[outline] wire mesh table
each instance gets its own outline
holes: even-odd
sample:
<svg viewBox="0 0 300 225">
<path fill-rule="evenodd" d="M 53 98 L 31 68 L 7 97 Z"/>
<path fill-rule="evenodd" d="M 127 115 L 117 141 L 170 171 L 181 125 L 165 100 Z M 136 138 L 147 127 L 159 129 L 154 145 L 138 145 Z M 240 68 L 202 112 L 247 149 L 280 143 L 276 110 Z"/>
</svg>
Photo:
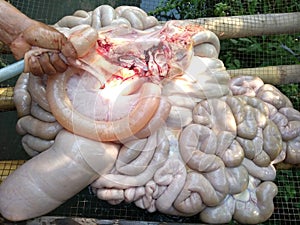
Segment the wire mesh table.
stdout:
<svg viewBox="0 0 300 225">
<path fill-rule="evenodd" d="M 104 201 L 99 200 L 88 187 L 66 202 L 58 208 L 45 216 L 51 216 L 52 220 L 57 219 L 66 218 L 94 218 L 94 224 L 104 224 L 96 221 L 105 220 L 109 224 L 117 224 L 121 221 L 129 221 L 128 224 L 132 224 L 133 221 L 141 221 L 137 224 L 143 225 L 142 221 L 154 224 L 158 224 L 162 222 L 165 224 L 184 223 L 200 224 L 199 217 L 197 215 L 190 217 L 169 216 L 161 213 L 150 213 L 137 207 L 133 204 L 122 203 L 114 206 Z M 262 224 L 279 224 L 283 221 L 287 224 L 297 224 L 300 220 L 300 171 L 297 167 L 290 169 L 279 169 L 277 172 L 277 176 L 275 182 L 278 187 L 278 193 L 274 200 L 275 209 L 273 214 L 269 220 Z M 25 160 L 7 160 L 5 161 L 0 161 L 0 181 L 4 180 L 8 175 L 25 162 Z M 14 224 L 24 224 L 22 222 Z"/>
</svg>

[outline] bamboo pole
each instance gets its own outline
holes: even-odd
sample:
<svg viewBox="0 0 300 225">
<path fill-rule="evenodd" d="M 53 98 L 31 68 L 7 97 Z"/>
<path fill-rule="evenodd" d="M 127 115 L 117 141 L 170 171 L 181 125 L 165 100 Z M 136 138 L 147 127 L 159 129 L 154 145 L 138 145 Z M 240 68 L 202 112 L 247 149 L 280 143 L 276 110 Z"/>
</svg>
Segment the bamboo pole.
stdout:
<svg viewBox="0 0 300 225">
<path fill-rule="evenodd" d="M 265 83 L 276 85 L 283 84 L 296 83 L 300 83 L 300 64 L 298 65 L 287 65 L 273 66 L 254 68 L 248 68 L 232 70 L 227 70 L 231 77 L 240 76 L 257 76 L 261 78 Z"/>
<path fill-rule="evenodd" d="M 5 88 L 0 88 L 0 111 L 5 111 L 14 110 L 15 108 L 15 106 L 13 100 L 13 87 L 7 87 Z"/>
<path fill-rule="evenodd" d="M 227 70 L 231 77 L 242 76 L 257 76 L 261 78 L 265 83 L 276 85 L 283 84 L 296 83 L 300 83 L 300 64 L 298 65 L 287 65 L 273 66 L 254 68 L 250 68 L 231 70 Z M 13 87 L 8 87 L 6 88 L 0 88 L 0 111 L 14 110 L 15 108 L 13 100 Z"/>
<path fill-rule="evenodd" d="M 227 70 L 231 77 L 240 76 L 257 76 L 261 78 L 265 83 L 273 84 L 273 85 L 293 83 L 300 83 L 300 65 L 283 65 L 279 66 L 274 66 L 255 68 L 250 68 L 231 70 Z M 0 111 L 5 111 L 14 110 L 15 108 L 13 100 L 13 87 L 8 87 L 4 88 L 0 88 Z"/>
<path fill-rule="evenodd" d="M 300 164 L 291 164 L 283 162 L 281 162 L 279 163 L 274 165 L 277 171 L 278 170 L 287 170 L 297 168 L 295 169 L 300 169 Z"/>
<path fill-rule="evenodd" d="M 205 28 L 213 32 L 221 39 L 236 38 L 254 36 L 270 35 L 283 34 L 294 34 L 300 32 L 300 12 L 296 12 L 292 13 L 288 13 L 266 14 L 246 15 L 242 16 L 218 17 L 213 17 L 193 19 L 189 20 L 201 24 Z M 161 25 L 165 23 L 165 21 L 161 21 Z"/>
<path fill-rule="evenodd" d="M 237 38 L 241 37 L 258 36 L 266 35 L 287 34 L 294 34 L 300 32 L 300 12 L 294 12 L 292 13 L 284 13 L 264 14 L 248 15 L 240 16 L 218 17 L 212 17 L 193 19 L 187 20 L 201 24 L 205 28 L 215 33 L 220 39 Z M 10 51 L 9 48 L 0 41 L 0 53 L 7 53 Z M 165 21 L 160 21 L 161 25 L 167 22 Z"/>
</svg>

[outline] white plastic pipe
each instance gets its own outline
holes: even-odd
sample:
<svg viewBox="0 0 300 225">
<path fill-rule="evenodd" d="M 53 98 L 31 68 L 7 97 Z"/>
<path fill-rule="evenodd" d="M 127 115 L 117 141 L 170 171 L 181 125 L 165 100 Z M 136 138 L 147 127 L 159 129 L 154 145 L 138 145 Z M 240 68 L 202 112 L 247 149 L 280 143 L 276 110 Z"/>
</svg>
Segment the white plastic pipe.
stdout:
<svg viewBox="0 0 300 225">
<path fill-rule="evenodd" d="M 22 73 L 24 69 L 25 63 L 24 65 L 24 60 L 21 60 L 17 62 L 7 66 L 1 69 L 0 70 L 0 83 L 4 81 L 14 77 Z"/>
</svg>

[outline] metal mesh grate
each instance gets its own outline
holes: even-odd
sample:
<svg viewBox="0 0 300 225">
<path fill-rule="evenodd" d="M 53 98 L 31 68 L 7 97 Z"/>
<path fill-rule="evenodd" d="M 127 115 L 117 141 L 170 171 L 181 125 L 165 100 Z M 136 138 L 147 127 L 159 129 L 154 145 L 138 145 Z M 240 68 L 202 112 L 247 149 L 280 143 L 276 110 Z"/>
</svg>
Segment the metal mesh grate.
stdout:
<svg viewBox="0 0 300 225">
<path fill-rule="evenodd" d="M 67 0 L 63 1 L 57 0 L 48 1 L 44 0 L 11 0 L 10 2 L 31 18 L 51 25 L 65 15 L 72 14 L 76 9 L 91 10 L 102 4 L 108 4 L 114 7 L 121 5 L 130 5 L 139 6 L 147 12 L 151 12 L 161 20 L 178 19 L 188 19 L 208 17 L 250 15 L 258 15 L 266 13 L 300 12 L 300 4 L 295 0 L 287 0 L 235 1 L 227 0 L 221 1 L 215 0 L 211 1 L 205 0 L 194 1 L 164 0 L 121 0 L 117 1 L 113 0 Z M 228 69 L 255 68 L 284 65 L 300 65 L 300 33 L 291 31 L 291 34 L 260 35 L 253 37 L 246 37 L 226 39 L 221 39 L 221 47 L 220 58 Z M 200 223 L 197 216 L 186 218 L 169 216 L 158 213 L 151 214 L 132 205 L 123 203 L 119 205 L 113 206 L 96 198 L 87 188 L 48 215 L 88 217 L 107 219 L 122 219 L 144 221 L 180 222 L 191 223 Z M 274 200 L 275 209 L 273 215 L 265 224 L 297 224 L 300 220 L 300 170 L 295 168 L 287 170 L 278 170 L 276 181 L 279 191 Z M 0 113 L 0 160 L 6 160 L 0 162 L 0 181 L 24 162 L 26 156 L 20 144 L 20 138 L 15 131 L 15 126 L 17 118 L 15 111 L 5 111 Z M 289 97 L 296 109 L 300 111 L 300 95 L 298 83 L 284 85 L 278 85 L 279 89 Z M 0 52 L 0 68 L 15 62 L 12 55 Z M 227 22 L 215 30 L 221 32 L 227 32 L 239 25 L 235 23 Z M 0 87 L 14 86 L 16 78 L 0 83 Z M 266 69 L 261 72 L 270 76 L 270 71 Z M 2 94 L 7 101 L 12 96 Z M 297 22 L 288 20 L 283 22 L 287 24 Z M 299 74 L 299 67 L 295 67 L 294 72 Z M 56 7 L 62 3 L 64 7 Z M 10 161 L 8 159 L 22 159 Z M 253 31 L 259 27 L 253 27 Z"/>
<path fill-rule="evenodd" d="M 294 169 L 292 170 L 279 170 L 277 174 L 276 183 L 278 186 L 278 194 L 274 200 L 275 208 L 274 213 L 270 219 L 268 223 L 270 224 L 274 224 L 273 221 L 279 224 L 284 221 L 288 224 L 295 224 L 300 221 L 300 173 L 299 169 Z"/>
<path fill-rule="evenodd" d="M 125 204 L 125 203 L 115 206 L 109 204 L 96 198 L 90 191 L 89 189 L 85 189 L 80 193 L 60 207 L 54 211 L 49 215 L 62 216 L 70 216 L 87 217 L 107 219 L 121 219 L 145 221 L 171 222 L 194 223 L 200 223 L 198 216 L 188 217 L 189 218 L 170 216 L 158 213 L 149 213 L 131 204 Z M 287 224 L 295 224 L 300 221 L 300 169 L 292 169 L 290 170 L 279 170 L 275 182 L 278 186 L 278 194 L 274 200 L 274 204 L 275 208 L 272 217 L 266 222 L 263 224 L 282 224 L 282 220 Z"/>
<path fill-rule="evenodd" d="M 11 173 L 15 170 L 25 162 L 25 160 L 15 160 L 11 161 L 7 160 L 8 161 L 0 161 L 0 183 Z"/>
<path fill-rule="evenodd" d="M 146 211 L 139 208 L 132 204 L 122 203 L 115 206 L 111 205 L 104 201 L 99 200 L 88 187 L 55 210 L 48 214 L 48 216 L 79 217 L 104 219 L 113 220 L 119 219 L 126 220 L 144 221 L 165 222 L 196 223 L 200 223 L 198 216 L 186 217 L 170 216 L 159 213 L 149 213 Z M 282 224 L 282 220 L 287 224 L 295 224 L 300 221 L 300 170 L 296 168 L 287 170 L 278 170 L 275 182 L 278 187 L 278 193 L 274 200 L 274 205 L 275 207 L 274 212 L 270 219 L 263 224 Z M 25 160 L 14 160 L 8 161 L 0 161 L 0 182 L 4 180 L 8 175 L 25 162 Z"/>
</svg>

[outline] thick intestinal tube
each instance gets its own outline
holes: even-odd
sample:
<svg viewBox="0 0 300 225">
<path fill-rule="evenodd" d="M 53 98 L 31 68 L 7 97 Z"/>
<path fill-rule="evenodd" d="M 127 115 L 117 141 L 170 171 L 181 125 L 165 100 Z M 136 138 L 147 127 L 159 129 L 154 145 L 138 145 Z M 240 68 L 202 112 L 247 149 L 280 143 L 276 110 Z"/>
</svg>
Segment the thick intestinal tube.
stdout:
<svg viewBox="0 0 300 225">
<path fill-rule="evenodd" d="M 130 112 L 128 116 L 114 121 L 96 121 L 81 114 L 74 109 L 68 97 L 65 89 L 67 81 L 72 75 L 73 69 L 68 69 L 65 73 L 57 76 L 49 77 L 47 87 L 47 95 L 52 113 L 63 127 L 71 132 L 84 137 L 99 141 L 113 141 L 122 140 L 131 136 L 132 136 L 145 127 L 154 115 L 160 103 L 161 88 L 157 85 L 152 83 L 144 83 L 141 88 L 141 93 L 138 101 L 134 109 Z"/>
<path fill-rule="evenodd" d="M 77 193 L 96 179 L 102 174 L 106 173 L 113 167 L 118 151 L 118 145 L 97 142 L 78 136 L 62 130 L 56 138 L 55 143 L 50 149 L 38 155 L 27 162 L 12 174 L 9 179 L 4 180 L 0 187 L 0 213 L 6 218 L 13 221 L 19 221 L 39 216 L 49 212 L 57 207 Z M 98 159 L 103 160 L 102 163 L 98 163 Z M 19 188 L 21 184 L 23 188 Z"/>
</svg>

